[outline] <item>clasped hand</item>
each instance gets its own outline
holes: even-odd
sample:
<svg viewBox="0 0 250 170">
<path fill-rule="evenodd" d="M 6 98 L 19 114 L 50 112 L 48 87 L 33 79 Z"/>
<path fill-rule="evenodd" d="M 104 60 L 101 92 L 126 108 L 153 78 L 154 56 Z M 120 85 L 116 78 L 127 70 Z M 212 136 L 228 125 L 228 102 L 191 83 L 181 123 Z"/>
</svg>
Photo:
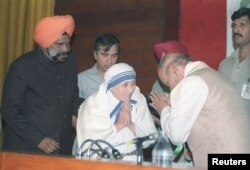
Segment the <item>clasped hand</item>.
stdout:
<svg viewBox="0 0 250 170">
<path fill-rule="evenodd" d="M 151 92 L 149 96 L 152 101 L 153 102 L 148 104 L 153 107 L 158 113 L 160 115 L 162 110 L 165 108 L 163 107 L 170 106 L 170 101 L 169 94 L 165 93 L 153 92 Z"/>
<path fill-rule="evenodd" d="M 115 125 L 117 129 L 117 131 L 118 131 L 126 127 L 130 127 L 133 123 L 131 119 L 131 115 L 130 100 L 127 100 L 123 102 L 123 105 L 120 112 L 118 117 L 115 123 Z"/>
</svg>

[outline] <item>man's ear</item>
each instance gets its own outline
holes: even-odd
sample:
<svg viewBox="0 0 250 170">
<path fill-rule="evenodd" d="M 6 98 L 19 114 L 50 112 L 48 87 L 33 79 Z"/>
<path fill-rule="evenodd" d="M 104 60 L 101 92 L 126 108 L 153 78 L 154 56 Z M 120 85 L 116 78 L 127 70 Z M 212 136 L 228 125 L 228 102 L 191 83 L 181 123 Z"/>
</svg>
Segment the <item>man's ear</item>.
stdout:
<svg viewBox="0 0 250 170">
<path fill-rule="evenodd" d="M 97 59 L 97 52 L 95 51 L 93 51 L 94 59 Z"/>
</svg>

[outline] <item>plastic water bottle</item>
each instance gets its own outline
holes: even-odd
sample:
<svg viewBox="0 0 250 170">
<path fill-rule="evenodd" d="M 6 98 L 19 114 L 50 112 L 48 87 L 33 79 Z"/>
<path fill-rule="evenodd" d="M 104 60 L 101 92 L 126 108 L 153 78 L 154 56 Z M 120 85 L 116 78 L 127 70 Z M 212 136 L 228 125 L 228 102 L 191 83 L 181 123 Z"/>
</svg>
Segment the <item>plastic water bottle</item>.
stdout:
<svg viewBox="0 0 250 170">
<path fill-rule="evenodd" d="M 167 138 L 167 137 L 164 136 L 164 132 L 160 131 L 159 137 L 153 149 L 152 154 L 152 164 L 155 166 L 166 167 L 170 167 L 172 166 L 173 158 L 173 151 L 171 146 Z"/>
</svg>

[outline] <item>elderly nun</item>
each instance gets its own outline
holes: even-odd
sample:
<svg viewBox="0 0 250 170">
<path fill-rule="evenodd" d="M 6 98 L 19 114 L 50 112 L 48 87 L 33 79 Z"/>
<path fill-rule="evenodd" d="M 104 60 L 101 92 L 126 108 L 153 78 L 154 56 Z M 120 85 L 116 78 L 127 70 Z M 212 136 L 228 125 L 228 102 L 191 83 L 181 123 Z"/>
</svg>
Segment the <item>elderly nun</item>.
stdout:
<svg viewBox="0 0 250 170">
<path fill-rule="evenodd" d="M 87 149 L 91 143 L 83 146 L 89 139 L 94 140 L 100 139 L 109 143 L 114 147 L 118 145 L 117 149 L 124 155 L 123 160 L 132 161 L 136 161 L 135 152 L 136 148 L 134 144 L 128 144 L 127 141 L 130 141 L 138 137 L 143 137 L 152 134 L 156 134 L 157 132 L 146 102 L 145 98 L 136 85 L 136 73 L 132 67 L 125 63 L 119 63 L 112 66 L 105 72 L 104 81 L 100 86 L 98 91 L 85 100 L 80 107 L 78 112 L 77 129 L 77 137 L 78 149 L 82 151 Z"/>
</svg>

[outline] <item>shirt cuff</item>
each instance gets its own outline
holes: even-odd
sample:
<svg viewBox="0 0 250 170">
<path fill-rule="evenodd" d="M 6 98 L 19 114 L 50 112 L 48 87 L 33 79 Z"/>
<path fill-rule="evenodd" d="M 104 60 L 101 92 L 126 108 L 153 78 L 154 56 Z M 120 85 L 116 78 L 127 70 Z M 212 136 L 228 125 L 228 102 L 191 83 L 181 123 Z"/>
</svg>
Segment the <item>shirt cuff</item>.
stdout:
<svg viewBox="0 0 250 170">
<path fill-rule="evenodd" d="M 171 112 L 171 107 L 169 106 L 168 106 L 164 107 L 164 108 L 161 112 L 160 120 L 161 124 L 165 124 L 165 121 L 169 116 Z"/>
</svg>

